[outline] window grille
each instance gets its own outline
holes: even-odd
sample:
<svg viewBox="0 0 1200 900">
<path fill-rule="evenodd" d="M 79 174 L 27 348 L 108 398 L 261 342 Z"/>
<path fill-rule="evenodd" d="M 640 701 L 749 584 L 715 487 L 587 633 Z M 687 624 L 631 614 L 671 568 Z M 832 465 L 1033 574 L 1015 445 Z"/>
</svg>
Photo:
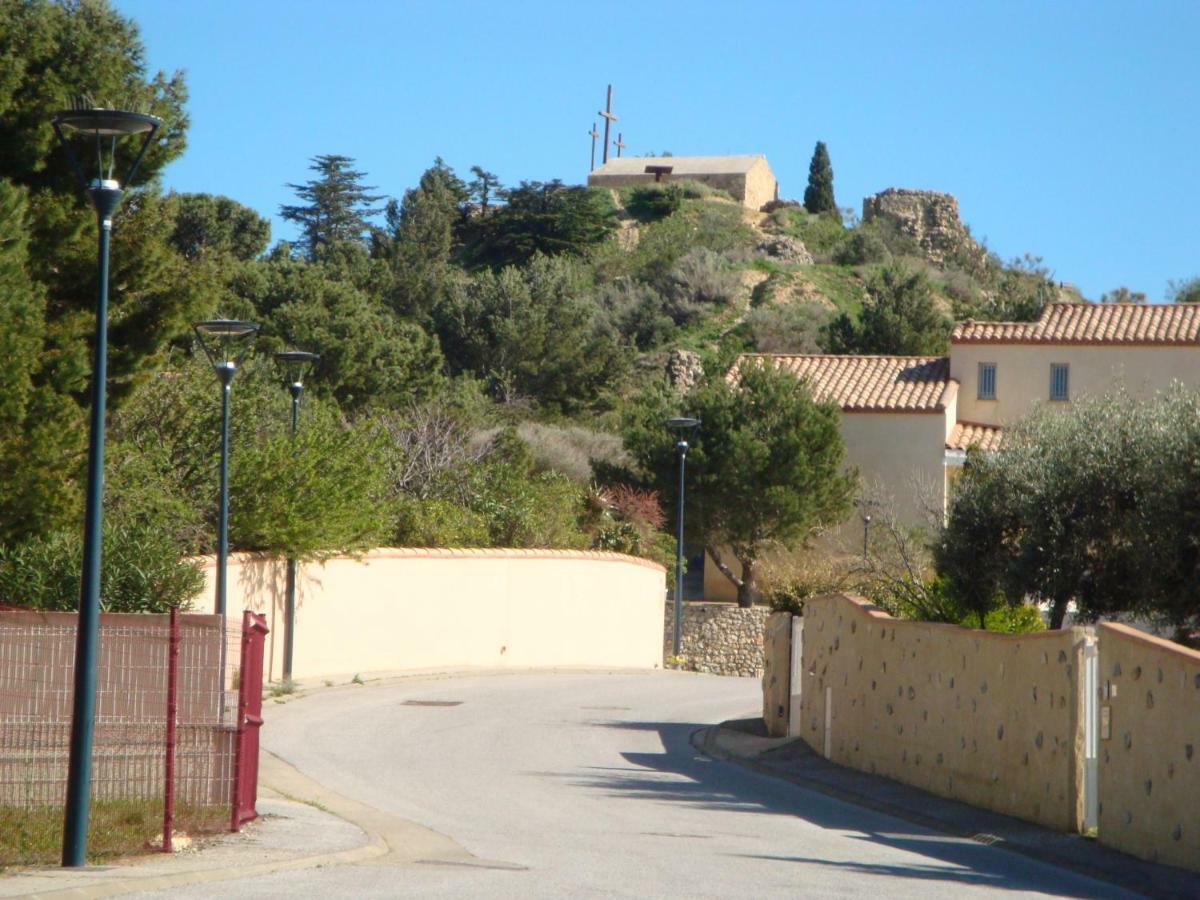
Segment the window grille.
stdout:
<svg viewBox="0 0 1200 900">
<path fill-rule="evenodd" d="M 978 373 L 978 391 L 977 398 L 981 400 L 996 400 L 996 363 L 980 363 Z"/>
<path fill-rule="evenodd" d="M 1053 401 L 1067 401 L 1069 397 L 1069 366 L 1065 364 L 1051 364 L 1050 371 L 1050 392 L 1049 399 Z"/>
</svg>

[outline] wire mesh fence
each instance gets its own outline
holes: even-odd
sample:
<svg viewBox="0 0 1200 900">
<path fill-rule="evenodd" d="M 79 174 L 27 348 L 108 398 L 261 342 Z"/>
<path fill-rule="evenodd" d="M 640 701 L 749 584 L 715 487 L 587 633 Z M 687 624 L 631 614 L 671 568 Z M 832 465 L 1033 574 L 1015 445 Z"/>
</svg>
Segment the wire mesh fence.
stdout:
<svg viewBox="0 0 1200 900">
<path fill-rule="evenodd" d="M 91 792 L 92 801 L 142 801 L 161 804 L 171 792 L 180 810 L 230 810 L 235 774 L 242 629 L 236 620 L 226 627 L 220 616 L 179 615 L 173 661 L 170 616 L 101 614 Z M 65 803 L 71 725 L 77 616 L 67 613 L 0 611 L 0 809 L 46 811 Z M 168 729 L 170 669 L 175 664 L 174 729 Z M 168 765 L 168 737 L 173 739 L 173 759 Z M 168 767 L 171 771 L 171 791 L 167 790 Z"/>
</svg>

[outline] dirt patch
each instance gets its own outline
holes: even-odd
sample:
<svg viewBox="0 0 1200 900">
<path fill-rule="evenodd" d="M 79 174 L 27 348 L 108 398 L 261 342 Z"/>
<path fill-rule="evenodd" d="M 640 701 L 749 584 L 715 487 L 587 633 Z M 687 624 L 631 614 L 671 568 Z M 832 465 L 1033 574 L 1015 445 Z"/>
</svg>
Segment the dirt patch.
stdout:
<svg viewBox="0 0 1200 900">
<path fill-rule="evenodd" d="M 771 275 L 759 289 L 761 298 L 772 305 L 781 306 L 794 304 L 815 303 L 829 310 L 837 310 L 836 304 L 801 272 L 778 272 Z"/>
</svg>

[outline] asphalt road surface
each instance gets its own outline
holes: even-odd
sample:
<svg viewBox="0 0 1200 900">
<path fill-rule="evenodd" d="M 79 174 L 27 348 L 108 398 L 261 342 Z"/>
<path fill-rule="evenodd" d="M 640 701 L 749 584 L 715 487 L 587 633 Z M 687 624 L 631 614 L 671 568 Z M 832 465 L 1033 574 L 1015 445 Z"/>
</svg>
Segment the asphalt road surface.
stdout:
<svg viewBox="0 0 1200 900">
<path fill-rule="evenodd" d="M 1130 896 L 1100 882 L 995 848 L 934 832 L 697 754 L 688 739 L 700 726 L 753 715 L 761 704 L 758 680 L 659 672 L 643 674 L 552 673 L 410 679 L 327 690 L 280 706 L 267 705 L 263 745 L 327 788 L 386 812 L 419 823 L 453 840 L 474 858 L 470 862 L 355 865 L 289 872 L 174 891 L 171 896 L 303 897 L 628 898 L 835 897 L 970 897 L 1017 893 L 1062 897 Z"/>
</svg>

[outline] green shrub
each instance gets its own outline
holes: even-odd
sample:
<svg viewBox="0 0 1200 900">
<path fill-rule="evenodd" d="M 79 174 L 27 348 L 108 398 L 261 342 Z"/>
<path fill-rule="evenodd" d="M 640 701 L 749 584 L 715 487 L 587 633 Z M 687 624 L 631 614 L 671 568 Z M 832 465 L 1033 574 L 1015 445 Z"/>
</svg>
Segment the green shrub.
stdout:
<svg viewBox="0 0 1200 900">
<path fill-rule="evenodd" d="M 788 214 L 792 222 L 784 231 L 801 239 L 807 248 L 818 261 L 829 261 L 834 250 L 844 237 L 845 229 L 840 219 L 835 215 L 829 214 L 813 215 L 788 209 L 780 211 Z"/>
<path fill-rule="evenodd" d="M 172 607 L 188 608 L 204 587 L 204 577 L 198 563 L 184 558 L 178 545 L 162 529 L 146 524 L 128 525 L 113 524 L 104 526 L 100 595 L 101 610 L 109 612 L 158 613 L 167 611 Z M 82 535 L 77 531 L 52 533 L 14 546 L 0 546 L 0 602 L 27 608 L 54 611 L 76 611 L 79 605 L 82 561 Z"/>
<path fill-rule="evenodd" d="M 629 275 L 650 283 L 659 283 L 689 251 L 703 248 L 722 255 L 754 244 L 752 231 L 742 221 L 740 207 L 732 204 L 693 202 L 685 205 L 676 213 L 642 228 L 637 246 L 627 261 Z"/>
<path fill-rule="evenodd" d="M 675 213 L 683 203 L 685 192 L 676 184 L 661 185 L 652 184 L 633 188 L 625 202 L 627 211 L 634 217 L 642 221 L 654 221 Z"/>
<path fill-rule="evenodd" d="M 1022 603 L 1018 605 L 1002 605 L 988 612 L 985 617 L 984 626 L 986 630 L 1008 633 L 1027 633 L 1044 631 L 1047 627 L 1039 609 L 1035 605 Z M 977 615 L 971 615 L 961 623 L 970 627 L 978 627 Z"/>
<path fill-rule="evenodd" d="M 840 265 L 857 265 L 890 263 L 892 255 L 882 238 L 872 229 L 860 228 L 849 231 L 833 250 L 832 257 L 834 262 Z"/>
<path fill-rule="evenodd" d="M 744 321 L 744 328 L 756 351 L 766 353 L 821 353 L 821 341 L 823 330 L 830 318 L 830 311 L 820 304 L 808 302 L 756 308 L 750 311 Z"/>
<path fill-rule="evenodd" d="M 678 324 L 684 324 L 703 316 L 709 307 L 730 306 L 742 292 L 740 275 L 718 254 L 708 248 L 697 248 L 686 254 L 660 282 L 660 289 L 667 302 L 665 312 Z"/>
<path fill-rule="evenodd" d="M 671 181 L 670 186 L 679 190 L 684 198 L 691 199 L 704 199 L 712 197 L 732 200 L 732 196 L 724 189 L 712 187 L 699 181 L 687 179 L 676 181 Z"/>
</svg>

